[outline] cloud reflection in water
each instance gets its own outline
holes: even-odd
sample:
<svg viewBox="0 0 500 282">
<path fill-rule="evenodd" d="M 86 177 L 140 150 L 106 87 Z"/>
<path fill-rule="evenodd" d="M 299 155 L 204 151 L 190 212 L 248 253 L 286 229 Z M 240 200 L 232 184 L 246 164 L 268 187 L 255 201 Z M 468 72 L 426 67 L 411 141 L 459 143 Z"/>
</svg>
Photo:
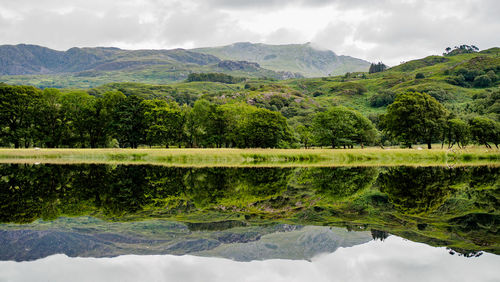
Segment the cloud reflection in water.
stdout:
<svg viewBox="0 0 500 282">
<path fill-rule="evenodd" d="M 164 255 L 150 255 L 144 256 L 128 255 L 111 258 L 70 258 L 64 255 L 55 255 L 32 262 L 0 262 L 0 281 L 175 281 L 427 281 L 493 281 L 499 277 L 500 256 L 487 253 L 477 258 L 466 258 L 448 254 L 445 248 L 435 248 L 424 244 L 411 242 L 392 235 L 383 242 L 375 241 L 348 248 L 339 248 L 336 252 L 317 256 L 311 262 L 300 260 L 274 260 L 238 262 L 220 258 Z"/>
</svg>

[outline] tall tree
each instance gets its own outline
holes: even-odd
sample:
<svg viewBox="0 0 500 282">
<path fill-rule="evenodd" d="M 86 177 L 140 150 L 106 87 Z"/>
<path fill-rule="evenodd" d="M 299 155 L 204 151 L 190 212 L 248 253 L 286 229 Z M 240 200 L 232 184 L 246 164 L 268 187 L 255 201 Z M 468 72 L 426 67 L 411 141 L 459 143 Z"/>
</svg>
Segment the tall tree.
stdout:
<svg viewBox="0 0 500 282">
<path fill-rule="evenodd" d="M 36 119 L 34 108 L 37 103 L 41 95 L 40 90 L 30 86 L 8 86 L 4 85 L 0 87 L 0 135 L 4 144 L 7 145 L 13 144 L 16 149 L 22 146 L 28 147 L 32 143 L 33 127 L 33 120 Z"/>
<path fill-rule="evenodd" d="M 148 127 L 146 130 L 148 143 L 155 145 L 163 145 L 167 147 L 171 144 L 177 144 L 180 146 L 183 138 L 184 114 L 178 104 L 174 102 L 169 103 L 164 100 L 155 99 L 153 100 L 145 100 L 144 103 L 146 106 L 145 116 Z"/>
<path fill-rule="evenodd" d="M 491 148 L 489 143 L 493 143 L 498 149 L 498 145 L 500 142 L 500 123 L 492 120 L 488 118 L 478 116 L 469 121 L 471 134 L 472 138 L 476 143 L 485 145 L 486 147 Z"/>
<path fill-rule="evenodd" d="M 61 106 L 62 114 L 64 117 L 63 123 L 67 126 L 66 134 L 63 138 L 62 143 L 71 147 L 81 147 L 85 148 L 90 146 L 90 136 L 89 132 L 94 125 L 94 108 L 97 98 L 83 91 L 73 91 L 63 95 L 61 98 Z"/>
<path fill-rule="evenodd" d="M 448 119 L 444 127 L 444 133 L 443 142 L 448 142 L 448 148 L 452 148 L 456 143 L 460 147 L 465 147 L 468 143 L 470 139 L 470 128 L 468 124 L 464 121 L 455 117 L 454 119 Z"/>
<path fill-rule="evenodd" d="M 265 109 L 255 108 L 249 115 L 244 125 L 244 147 L 272 148 L 281 147 L 288 147 L 290 142 L 292 141 L 292 136 L 290 128 L 289 128 L 285 117 L 283 117 L 281 113 Z"/>
<path fill-rule="evenodd" d="M 145 119 L 146 106 L 143 102 L 144 99 L 134 95 L 131 95 L 119 102 L 113 116 L 113 129 L 114 137 L 118 139 L 120 146 L 124 147 L 129 146 L 136 149 L 140 144 L 144 144 L 146 141 L 146 131 L 147 125 Z"/>
<path fill-rule="evenodd" d="M 362 147 L 366 142 L 373 141 L 376 135 L 376 131 L 370 120 L 363 116 L 358 112 L 349 109 L 342 106 L 330 107 L 327 111 L 318 113 L 313 117 L 313 135 L 317 145 L 331 145 L 333 149 L 338 146 L 351 146 L 355 143 L 359 143 Z"/>
<path fill-rule="evenodd" d="M 397 95 L 395 102 L 388 106 L 386 114 L 381 117 L 381 124 L 388 135 L 397 140 L 406 144 L 409 148 L 419 141 L 424 141 L 431 150 L 432 140 L 438 139 L 445 121 L 445 118 L 448 114 L 447 110 L 435 99 L 426 93 L 412 92 Z"/>
<path fill-rule="evenodd" d="M 61 144 L 63 135 L 66 128 L 64 121 L 63 113 L 61 109 L 61 93 L 56 89 L 44 89 L 42 93 L 39 102 L 35 107 L 36 118 L 34 122 L 35 130 L 35 139 L 43 146 L 51 148 L 60 146 Z"/>
</svg>

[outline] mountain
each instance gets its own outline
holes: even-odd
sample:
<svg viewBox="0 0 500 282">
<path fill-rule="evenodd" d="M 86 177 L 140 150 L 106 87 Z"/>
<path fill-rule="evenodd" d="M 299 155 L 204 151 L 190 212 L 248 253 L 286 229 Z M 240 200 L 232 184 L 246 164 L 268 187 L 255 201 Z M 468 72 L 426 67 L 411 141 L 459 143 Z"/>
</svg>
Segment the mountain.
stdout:
<svg viewBox="0 0 500 282">
<path fill-rule="evenodd" d="M 322 253 L 332 253 L 339 247 L 348 247 L 365 243 L 373 239 L 370 232 L 348 232 L 345 228 L 312 226 L 299 226 L 283 224 L 273 224 L 265 226 L 249 226 L 245 225 L 237 227 L 228 226 L 222 227 L 217 223 L 203 223 L 202 228 L 194 228 L 186 223 L 160 220 L 150 220 L 139 222 L 110 222 L 88 217 L 77 218 L 59 218 L 50 222 L 39 221 L 26 225 L 0 224 L 0 260 L 26 261 L 39 259 L 55 254 L 65 254 L 71 257 L 110 257 L 127 254 L 148 255 L 156 255 L 165 254 L 182 255 L 186 254 L 229 258 L 240 261 L 261 260 L 276 258 L 302 260 L 311 258 Z"/>
<path fill-rule="evenodd" d="M 117 48 L 98 47 L 94 48 L 72 48 L 66 51 L 57 51 L 44 47 L 33 45 L 19 44 L 21 45 L 0 45 L 0 81 L 8 82 L 18 79 L 42 88 L 52 87 L 57 88 L 89 88 L 112 82 L 141 82 L 162 84 L 185 80 L 190 73 L 196 73 L 218 72 L 243 77 L 257 78 L 264 77 L 276 79 L 284 79 L 302 77 L 301 75 L 285 71 L 278 72 L 262 68 L 259 64 L 240 60 L 236 61 L 222 60 L 215 56 L 182 49 L 162 50 L 124 50 Z"/>
<path fill-rule="evenodd" d="M 276 71 L 286 71 L 297 72 L 307 77 L 318 77 L 332 75 L 339 75 L 348 72 L 366 72 L 371 64 L 366 61 L 348 56 L 340 56 L 329 50 L 320 50 L 313 47 L 310 43 L 302 44 L 276 45 L 260 44 L 255 44 L 247 42 L 242 42 L 220 47 L 202 48 L 193 49 L 193 51 L 217 56 L 218 58 L 232 60 L 242 60 L 255 62 L 268 69 Z"/>
<path fill-rule="evenodd" d="M 93 48 L 72 48 L 66 51 L 57 51 L 42 46 L 19 44 L 21 45 L 6 45 L 0 46 L 0 75 L 52 74 L 79 72 L 91 70 L 104 71 L 112 71 L 143 66 L 158 65 L 194 64 L 202 66 L 204 65 L 215 64 L 222 60 L 212 55 L 203 54 L 181 49 L 165 50 L 124 50 L 116 48 L 105 48 L 101 47 Z"/>
<path fill-rule="evenodd" d="M 90 88 L 113 82 L 139 82 L 155 84 L 165 84 L 185 80 L 190 73 L 199 73 L 218 72 L 246 78 L 265 78 L 280 79 L 300 78 L 306 76 L 324 76 L 356 71 L 367 71 L 369 62 L 345 56 L 338 56 L 331 51 L 317 50 L 308 44 L 298 45 L 273 45 L 242 43 L 237 43 L 229 46 L 188 50 L 182 49 L 160 50 L 126 50 L 110 47 L 80 48 L 72 48 L 66 51 L 59 51 L 40 46 L 23 44 L 0 46 L 0 81 L 17 84 L 17 80 L 43 88 L 51 87 L 60 88 Z"/>
</svg>

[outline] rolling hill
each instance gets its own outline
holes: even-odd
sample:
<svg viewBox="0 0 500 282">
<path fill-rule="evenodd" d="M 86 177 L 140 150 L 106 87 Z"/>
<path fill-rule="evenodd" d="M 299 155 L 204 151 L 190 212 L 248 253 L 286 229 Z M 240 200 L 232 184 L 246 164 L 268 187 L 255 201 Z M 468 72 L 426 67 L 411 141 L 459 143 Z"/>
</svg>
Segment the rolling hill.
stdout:
<svg viewBox="0 0 500 282">
<path fill-rule="evenodd" d="M 146 98 L 167 97 L 181 104 L 187 103 L 191 105 L 199 98 L 210 99 L 219 103 L 245 102 L 249 104 L 281 112 L 293 125 L 298 118 L 299 124 L 310 113 L 334 105 L 342 105 L 353 108 L 368 116 L 383 113 L 388 105 L 394 101 L 396 94 L 411 91 L 425 92 L 432 96 L 454 113 L 462 115 L 477 113 L 497 120 L 500 116 L 498 95 L 500 95 L 500 48 L 493 48 L 476 53 L 451 56 L 431 56 L 416 60 L 410 61 L 382 72 L 370 74 L 366 73 L 351 73 L 346 75 L 317 78 L 299 78 L 284 80 L 275 80 L 254 78 L 237 84 L 228 84 L 217 82 L 178 82 L 165 85 L 153 85 L 141 83 L 115 83 L 103 85 L 90 90 L 91 94 L 99 95 L 107 91 L 118 90 L 128 95 L 140 95 Z M 473 75 L 480 76 L 488 74 L 492 77 L 490 86 L 473 85 Z M 455 80 L 464 72 L 471 82 L 460 85 Z M 417 78 L 417 74 L 421 74 L 422 78 Z"/>
</svg>

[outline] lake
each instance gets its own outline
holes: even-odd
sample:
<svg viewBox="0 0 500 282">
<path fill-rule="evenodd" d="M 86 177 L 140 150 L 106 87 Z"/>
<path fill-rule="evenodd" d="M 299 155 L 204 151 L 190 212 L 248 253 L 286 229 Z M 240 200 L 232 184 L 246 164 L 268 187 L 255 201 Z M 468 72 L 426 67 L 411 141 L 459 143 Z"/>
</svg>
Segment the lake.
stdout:
<svg viewBox="0 0 500 282">
<path fill-rule="evenodd" d="M 54 164 L 2 164 L 0 170 L 0 281 L 307 281 L 498 281 L 500 260 L 499 208 L 500 194 L 499 166 L 426 167 L 258 167 L 205 167 L 201 168 L 142 165 Z"/>
</svg>

